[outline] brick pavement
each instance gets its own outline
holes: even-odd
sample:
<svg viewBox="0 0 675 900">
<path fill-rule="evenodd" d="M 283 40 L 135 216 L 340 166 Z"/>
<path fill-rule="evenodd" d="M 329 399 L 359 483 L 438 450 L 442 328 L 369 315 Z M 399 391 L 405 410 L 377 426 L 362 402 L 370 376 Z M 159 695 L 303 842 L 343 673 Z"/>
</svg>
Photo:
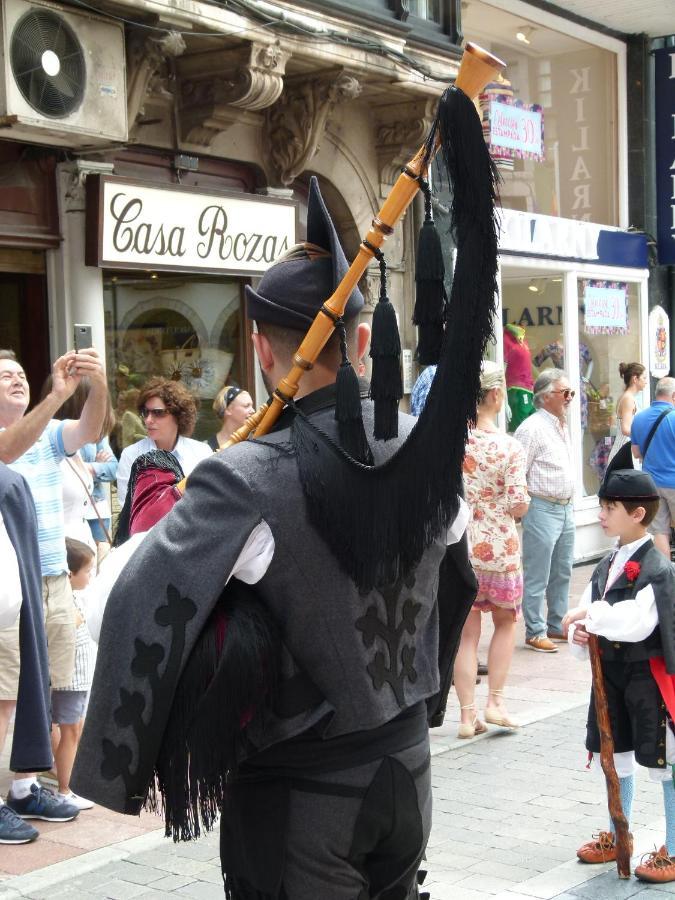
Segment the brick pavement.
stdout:
<svg viewBox="0 0 675 900">
<path fill-rule="evenodd" d="M 634 897 L 640 899 L 675 893 L 675 884 L 655 889 L 634 880 L 619 882 L 612 867 L 588 867 L 576 862 L 573 850 L 594 831 L 607 826 L 602 781 L 584 768 L 583 731 L 589 683 L 588 667 L 571 660 L 565 647 L 556 655 L 538 654 L 524 648 L 521 625 L 508 692 L 509 708 L 526 726 L 514 734 L 494 727 L 488 734 L 469 741 L 456 740 L 457 700 L 451 697 L 447 725 L 433 733 L 434 825 L 429 845 L 427 885 L 433 900 L 523 900 L 532 898 L 574 900 Z M 97 810 L 82 813 L 76 822 L 40 828 L 44 835 L 30 847 L 0 847 L 0 900 L 55 898 L 194 898 L 200 900 L 223 897 L 216 834 L 192 844 L 175 845 L 163 838 L 159 820 L 149 814 L 138 820 Z M 639 854 L 662 842 L 661 788 L 639 775 L 634 807 L 635 847 Z M 577 597 L 587 580 L 589 568 L 575 570 L 572 595 Z M 485 683 L 478 688 L 479 707 L 486 690 Z M 480 646 L 487 646 L 489 626 Z"/>
</svg>

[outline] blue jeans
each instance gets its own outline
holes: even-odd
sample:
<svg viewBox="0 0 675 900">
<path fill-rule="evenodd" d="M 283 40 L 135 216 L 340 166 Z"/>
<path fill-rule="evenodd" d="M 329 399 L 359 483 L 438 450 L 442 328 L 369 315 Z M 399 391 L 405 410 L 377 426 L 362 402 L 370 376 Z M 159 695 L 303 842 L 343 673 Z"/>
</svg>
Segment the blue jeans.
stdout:
<svg viewBox="0 0 675 900">
<path fill-rule="evenodd" d="M 524 577 L 523 610 L 526 627 L 526 638 L 545 636 L 548 631 L 560 633 L 563 619 L 568 607 L 568 594 L 573 560 L 575 527 L 572 503 L 562 506 L 532 496 L 528 512 L 522 522 L 523 573 Z M 548 603 L 548 614 L 545 618 L 545 599 Z"/>
</svg>

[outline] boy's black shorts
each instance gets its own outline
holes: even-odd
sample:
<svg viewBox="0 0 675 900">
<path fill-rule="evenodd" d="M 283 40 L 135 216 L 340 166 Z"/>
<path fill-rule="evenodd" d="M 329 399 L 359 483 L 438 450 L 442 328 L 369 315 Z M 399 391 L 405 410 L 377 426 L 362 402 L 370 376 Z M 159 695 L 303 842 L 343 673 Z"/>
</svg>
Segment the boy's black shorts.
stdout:
<svg viewBox="0 0 675 900">
<path fill-rule="evenodd" d="M 602 662 L 615 753 L 634 751 L 637 762 L 641 765 L 650 768 L 663 768 L 666 764 L 666 730 L 667 712 L 657 684 L 652 675 L 649 660 L 628 663 Z M 595 753 L 600 753 L 600 736 L 597 724 L 593 692 L 592 690 L 587 723 L 586 749 Z"/>
</svg>

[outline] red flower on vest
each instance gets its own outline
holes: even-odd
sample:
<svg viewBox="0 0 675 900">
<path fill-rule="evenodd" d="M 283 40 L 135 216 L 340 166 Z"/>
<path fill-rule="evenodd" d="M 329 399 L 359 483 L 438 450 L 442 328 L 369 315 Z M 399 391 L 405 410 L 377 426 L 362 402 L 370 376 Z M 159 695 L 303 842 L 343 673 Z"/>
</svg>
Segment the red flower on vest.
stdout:
<svg viewBox="0 0 675 900">
<path fill-rule="evenodd" d="M 624 567 L 624 572 L 628 581 L 633 582 L 637 579 L 639 575 L 641 570 L 641 566 L 639 562 L 633 561 L 628 561 Z"/>
</svg>

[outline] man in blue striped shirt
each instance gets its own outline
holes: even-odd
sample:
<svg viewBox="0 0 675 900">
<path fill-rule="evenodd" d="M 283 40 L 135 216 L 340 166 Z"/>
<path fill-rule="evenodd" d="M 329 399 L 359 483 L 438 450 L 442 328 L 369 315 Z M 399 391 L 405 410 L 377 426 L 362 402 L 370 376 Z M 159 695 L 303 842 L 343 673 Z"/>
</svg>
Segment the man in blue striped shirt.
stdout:
<svg viewBox="0 0 675 900">
<path fill-rule="evenodd" d="M 98 440 L 107 407 L 107 385 L 104 371 L 96 350 L 90 349 L 65 354 L 54 363 L 52 390 L 42 403 L 26 415 L 31 394 L 25 373 L 12 350 L 0 350 L 0 460 L 25 477 L 30 488 L 37 514 L 39 551 L 51 684 L 52 688 L 66 687 L 72 679 L 75 647 L 75 623 L 74 606 L 67 570 L 60 462 L 85 444 Z M 60 802 L 38 785 L 34 773 L 22 773 L 21 778 L 15 778 L 7 799 L 6 809 L 0 806 L 0 842 L 15 842 L 12 836 L 21 832 L 19 820 L 33 818 L 55 821 L 66 821 L 75 817 L 78 808 Z M 79 420 L 57 421 L 53 416 L 75 389 L 83 377 L 89 377 L 91 389 Z M 0 678 L 0 751 L 4 743 L 10 718 L 16 702 L 16 687 Z M 18 661 L 4 657 L 18 654 L 18 647 L 6 634 L 0 644 L 4 671 L 18 671 Z"/>
</svg>

